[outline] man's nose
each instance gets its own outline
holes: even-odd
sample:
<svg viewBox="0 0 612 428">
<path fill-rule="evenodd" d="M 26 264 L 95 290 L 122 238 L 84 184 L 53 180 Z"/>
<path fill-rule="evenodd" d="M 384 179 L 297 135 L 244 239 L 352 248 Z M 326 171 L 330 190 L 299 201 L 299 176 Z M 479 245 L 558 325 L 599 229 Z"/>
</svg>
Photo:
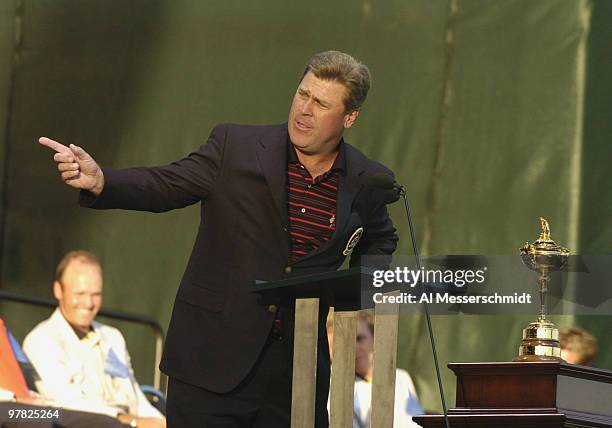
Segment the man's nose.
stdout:
<svg viewBox="0 0 612 428">
<path fill-rule="evenodd" d="M 84 307 L 89 308 L 93 308 L 94 304 L 93 299 L 94 301 L 94 297 L 89 295 L 84 295 L 82 298 L 81 303 Z"/>
<path fill-rule="evenodd" d="M 313 111 L 313 101 L 312 99 L 308 99 L 307 101 L 302 104 L 301 113 L 308 116 L 312 115 Z"/>
</svg>

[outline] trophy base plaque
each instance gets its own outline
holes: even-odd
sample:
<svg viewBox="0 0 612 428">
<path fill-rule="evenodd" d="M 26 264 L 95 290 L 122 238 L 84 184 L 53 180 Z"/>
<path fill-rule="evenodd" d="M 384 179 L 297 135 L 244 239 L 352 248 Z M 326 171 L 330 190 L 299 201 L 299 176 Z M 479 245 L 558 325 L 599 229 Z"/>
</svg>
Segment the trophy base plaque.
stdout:
<svg viewBox="0 0 612 428">
<path fill-rule="evenodd" d="M 523 331 L 523 339 L 519 348 L 519 354 L 513 361 L 560 361 L 561 359 L 558 330 L 553 323 L 544 319 L 539 319 L 531 323 Z"/>
</svg>

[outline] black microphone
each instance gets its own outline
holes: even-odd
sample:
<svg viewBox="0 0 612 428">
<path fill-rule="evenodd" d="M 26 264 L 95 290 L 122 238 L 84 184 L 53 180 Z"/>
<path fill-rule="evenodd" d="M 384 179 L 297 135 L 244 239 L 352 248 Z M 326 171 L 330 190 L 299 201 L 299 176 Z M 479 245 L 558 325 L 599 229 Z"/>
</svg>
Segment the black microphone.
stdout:
<svg viewBox="0 0 612 428">
<path fill-rule="evenodd" d="M 377 172 L 369 177 L 367 183 L 371 187 L 383 189 L 391 189 L 395 187 L 397 183 L 391 175 L 381 172 Z"/>
<path fill-rule="evenodd" d="M 396 202 L 400 197 L 403 190 L 403 187 L 396 182 L 393 177 L 385 173 L 379 172 L 369 177 L 366 184 L 370 191 L 374 200 L 378 203 L 385 205 Z"/>
<path fill-rule="evenodd" d="M 404 187 L 400 184 L 390 175 L 382 172 L 378 172 L 369 177 L 367 181 L 367 186 L 371 191 L 374 196 L 374 200 L 385 205 L 396 202 L 402 196 L 403 198 L 411 235 L 413 251 L 415 256 L 417 269 L 421 270 L 421 261 L 416 240 L 416 236 L 413 225 L 411 211 L 407 197 L 407 193 Z M 446 428 L 450 428 L 448 416 L 448 411 L 445 400 L 438 359 L 431 319 L 427 303 L 423 301 L 423 305 L 427 323 L 436 373 L 441 402 L 443 409 Z M 420 281 L 420 292 L 424 293 L 425 289 L 423 283 Z"/>
</svg>

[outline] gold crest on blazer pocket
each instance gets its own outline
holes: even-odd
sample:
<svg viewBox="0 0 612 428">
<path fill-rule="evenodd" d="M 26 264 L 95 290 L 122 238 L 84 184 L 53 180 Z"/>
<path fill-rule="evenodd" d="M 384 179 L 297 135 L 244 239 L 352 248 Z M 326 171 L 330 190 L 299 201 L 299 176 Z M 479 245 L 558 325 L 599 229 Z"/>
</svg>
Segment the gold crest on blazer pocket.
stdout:
<svg viewBox="0 0 612 428">
<path fill-rule="evenodd" d="M 364 231 L 364 227 L 359 227 L 359 228 L 355 230 L 348 240 L 345 248 L 342 253 L 345 256 L 349 256 L 353 251 L 362 236 Z"/>
</svg>

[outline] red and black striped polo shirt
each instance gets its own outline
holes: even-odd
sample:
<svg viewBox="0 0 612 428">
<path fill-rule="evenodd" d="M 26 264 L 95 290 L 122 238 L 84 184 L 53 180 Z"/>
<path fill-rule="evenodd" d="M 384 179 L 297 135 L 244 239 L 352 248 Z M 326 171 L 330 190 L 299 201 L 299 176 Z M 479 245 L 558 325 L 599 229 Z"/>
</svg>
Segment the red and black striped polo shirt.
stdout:
<svg viewBox="0 0 612 428">
<path fill-rule="evenodd" d="M 290 262 L 294 262 L 316 249 L 330 239 L 335 230 L 338 187 L 340 172 L 345 169 L 345 160 L 343 146 L 340 142 L 338 155 L 329 171 L 313 179 L 308 171 L 299 161 L 293 145 L 289 142 L 288 155 L 287 180 L 288 196 L 288 221 L 291 246 L 290 257 Z"/>
</svg>

